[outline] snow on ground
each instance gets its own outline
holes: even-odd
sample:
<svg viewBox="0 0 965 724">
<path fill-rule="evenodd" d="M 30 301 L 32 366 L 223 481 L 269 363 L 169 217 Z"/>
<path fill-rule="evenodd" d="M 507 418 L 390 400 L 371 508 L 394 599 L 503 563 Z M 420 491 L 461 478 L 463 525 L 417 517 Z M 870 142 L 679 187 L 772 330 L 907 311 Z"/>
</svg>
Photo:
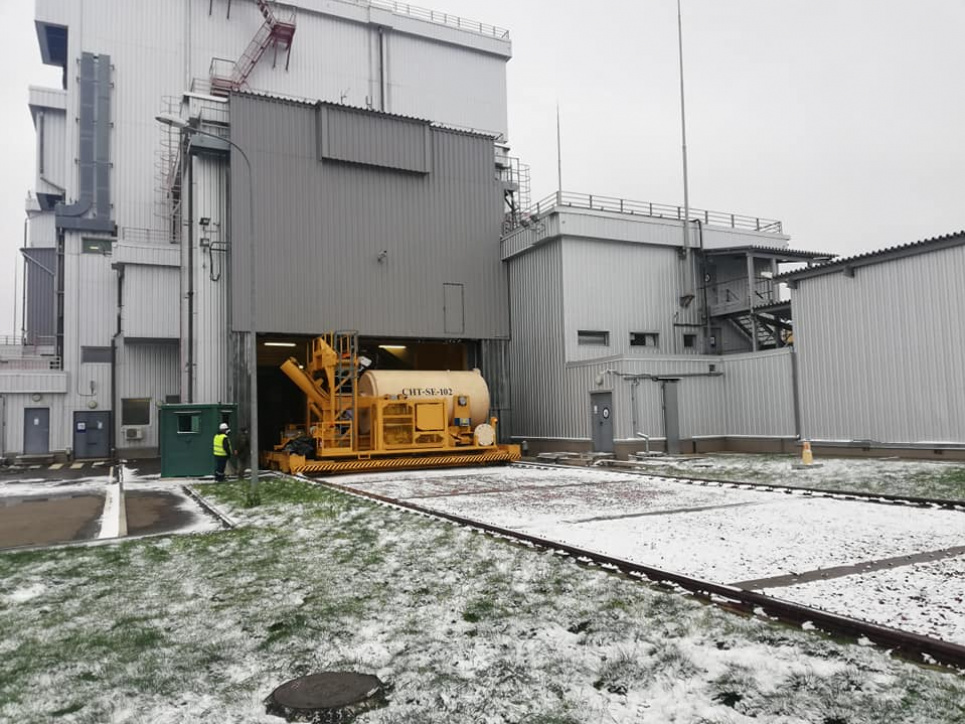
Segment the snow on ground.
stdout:
<svg viewBox="0 0 965 724">
<path fill-rule="evenodd" d="M 61 719 L 75 724 L 232 721 L 241 724 L 281 722 L 264 714 L 263 700 L 274 687 L 296 676 L 329 669 L 374 673 L 393 687 L 388 707 L 360 716 L 358 724 L 667 724 L 829 724 L 953 724 L 965 716 L 965 679 L 895 661 L 874 648 L 838 644 L 824 636 L 734 615 L 643 583 L 449 524 L 295 482 L 267 480 L 259 508 L 243 508 L 244 484 L 200 486 L 244 526 L 211 534 L 144 539 L 107 546 L 0 555 L 0 720 L 31 724 Z"/>
<path fill-rule="evenodd" d="M 965 513 L 953 510 L 913 507 L 712 486 L 698 486 L 629 474 L 582 468 L 531 469 L 511 467 L 466 474 L 427 472 L 331 479 L 338 483 L 409 500 L 425 507 L 709 581 L 727 584 L 849 565 L 965 545 Z M 965 644 L 965 625 L 948 611 L 961 610 L 961 589 L 946 582 L 965 564 L 965 556 L 911 569 L 922 572 L 923 585 L 938 581 L 924 608 L 913 601 L 920 587 L 894 586 L 885 597 L 867 582 L 869 574 L 854 574 L 804 588 L 818 593 L 796 593 L 801 586 L 781 588 L 776 596 Z M 853 482 L 881 476 L 884 462 L 848 460 Z M 840 473 L 829 468 L 825 481 Z"/>
<path fill-rule="evenodd" d="M 763 593 L 809 606 L 835 610 L 849 610 L 852 616 L 965 645 L 965 556 L 952 559 L 914 564 L 897 568 L 795 585 L 790 587 L 761 589 Z"/>
</svg>

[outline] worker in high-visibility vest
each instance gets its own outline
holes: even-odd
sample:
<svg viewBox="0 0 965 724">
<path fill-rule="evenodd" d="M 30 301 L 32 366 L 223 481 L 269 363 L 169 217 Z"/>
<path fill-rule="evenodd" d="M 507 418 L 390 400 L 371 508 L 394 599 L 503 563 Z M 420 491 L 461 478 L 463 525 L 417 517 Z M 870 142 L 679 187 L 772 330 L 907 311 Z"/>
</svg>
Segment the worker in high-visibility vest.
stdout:
<svg viewBox="0 0 965 724">
<path fill-rule="evenodd" d="M 226 423 L 221 423 L 219 427 L 219 432 L 214 436 L 213 443 L 213 452 L 215 460 L 215 481 L 224 481 L 227 462 L 232 454 L 232 450 L 230 440 L 228 436 L 230 429 Z"/>
</svg>

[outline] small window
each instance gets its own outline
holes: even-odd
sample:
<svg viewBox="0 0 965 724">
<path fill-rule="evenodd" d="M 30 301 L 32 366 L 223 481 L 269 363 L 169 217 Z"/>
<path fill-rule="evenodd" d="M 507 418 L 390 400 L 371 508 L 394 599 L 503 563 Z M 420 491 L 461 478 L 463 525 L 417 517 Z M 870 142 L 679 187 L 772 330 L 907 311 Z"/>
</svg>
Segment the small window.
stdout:
<svg viewBox="0 0 965 724">
<path fill-rule="evenodd" d="M 609 331 L 578 330 L 578 345 L 585 345 L 609 346 Z"/>
<path fill-rule="evenodd" d="M 201 415 L 198 413 L 186 413 L 184 414 L 177 414 L 177 430 L 179 434 L 196 434 L 200 432 L 201 422 Z"/>
<path fill-rule="evenodd" d="M 173 395 L 165 395 L 165 404 L 176 404 L 180 403 L 180 395 L 177 394 Z"/>
<path fill-rule="evenodd" d="M 691 349 L 696 347 L 697 335 L 695 334 L 683 334 L 683 344 L 684 348 Z"/>
<path fill-rule="evenodd" d="M 651 347 L 655 348 L 659 346 L 659 333 L 653 332 L 630 332 L 630 346 L 638 346 Z"/>
<path fill-rule="evenodd" d="M 151 398 L 128 398 L 122 400 L 122 414 L 121 425 L 150 425 L 150 418 Z"/>
<path fill-rule="evenodd" d="M 86 254 L 92 254 L 111 255 L 114 239 L 108 238 L 82 238 L 82 251 Z"/>
<path fill-rule="evenodd" d="M 111 347 L 107 346 L 106 347 L 84 346 L 81 349 L 81 363 L 110 363 L 112 359 Z"/>
</svg>

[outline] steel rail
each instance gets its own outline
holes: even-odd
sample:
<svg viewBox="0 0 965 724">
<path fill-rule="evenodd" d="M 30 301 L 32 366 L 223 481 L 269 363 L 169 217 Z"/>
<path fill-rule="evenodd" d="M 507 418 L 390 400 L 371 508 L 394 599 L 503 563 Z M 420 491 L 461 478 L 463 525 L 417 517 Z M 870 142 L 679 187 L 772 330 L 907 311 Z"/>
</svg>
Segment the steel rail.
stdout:
<svg viewBox="0 0 965 724">
<path fill-rule="evenodd" d="M 387 496 L 356 489 L 327 480 L 303 477 L 307 482 L 344 493 L 446 521 L 542 549 L 568 555 L 579 563 L 590 564 L 617 571 L 631 577 L 643 577 L 659 583 L 670 584 L 726 609 L 756 614 L 758 610 L 777 620 L 798 625 L 809 622 L 826 633 L 857 639 L 863 638 L 917 663 L 936 663 L 965 670 L 965 646 L 805 606 L 751 591 L 711 582 L 637 563 L 459 516 L 434 510 Z"/>
<path fill-rule="evenodd" d="M 210 515 L 217 519 L 222 526 L 227 529 L 234 529 L 236 525 L 228 516 L 219 510 L 212 504 L 191 485 L 182 485 L 181 489 Z"/>
<path fill-rule="evenodd" d="M 789 494 L 816 495 L 820 496 L 847 499 L 857 499 L 880 504 L 903 504 L 924 507 L 937 507 L 965 511 L 965 500 L 951 499 L 941 499 L 847 490 L 814 488 L 766 483 L 748 482 L 651 472 L 641 468 L 627 468 L 602 465 L 583 468 L 577 466 L 516 461 L 513 466 L 555 469 L 583 469 L 602 470 L 615 473 L 627 473 L 647 477 L 670 480 L 688 484 L 705 485 L 714 485 L 725 487 L 762 489 Z"/>
</svg>

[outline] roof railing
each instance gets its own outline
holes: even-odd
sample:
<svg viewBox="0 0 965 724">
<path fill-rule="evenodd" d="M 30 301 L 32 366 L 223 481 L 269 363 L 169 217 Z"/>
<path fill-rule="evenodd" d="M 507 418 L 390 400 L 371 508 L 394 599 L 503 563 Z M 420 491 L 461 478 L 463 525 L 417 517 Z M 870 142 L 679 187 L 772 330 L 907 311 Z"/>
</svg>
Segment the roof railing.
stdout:
<svg viewBox="0 0 965 724">
<path fill-rule="evenodd" d="M 529 215 L 537 215 L 555 208 L 565 207 L 614 212 L 623 214 L 665 219 L 682 220 L 685 214 L 682 206 L 628 200 L 620 198 L 563 191 L 554 193 L 529 208 Z M 694 208 L 689 208 L 690 221 L 698 220 L 707 225 L 759 232 L 778 235 L 783 235 L 782 221 Z"/>
<path fill-rule="evenodd" d="M 482 35 L 499 39 L 509 39 L 509 30 L 477 21 L 446 13 L 392 0 L 354 0 L 354 4 L 379 8 L 398 14 Z"/>
</svg>

